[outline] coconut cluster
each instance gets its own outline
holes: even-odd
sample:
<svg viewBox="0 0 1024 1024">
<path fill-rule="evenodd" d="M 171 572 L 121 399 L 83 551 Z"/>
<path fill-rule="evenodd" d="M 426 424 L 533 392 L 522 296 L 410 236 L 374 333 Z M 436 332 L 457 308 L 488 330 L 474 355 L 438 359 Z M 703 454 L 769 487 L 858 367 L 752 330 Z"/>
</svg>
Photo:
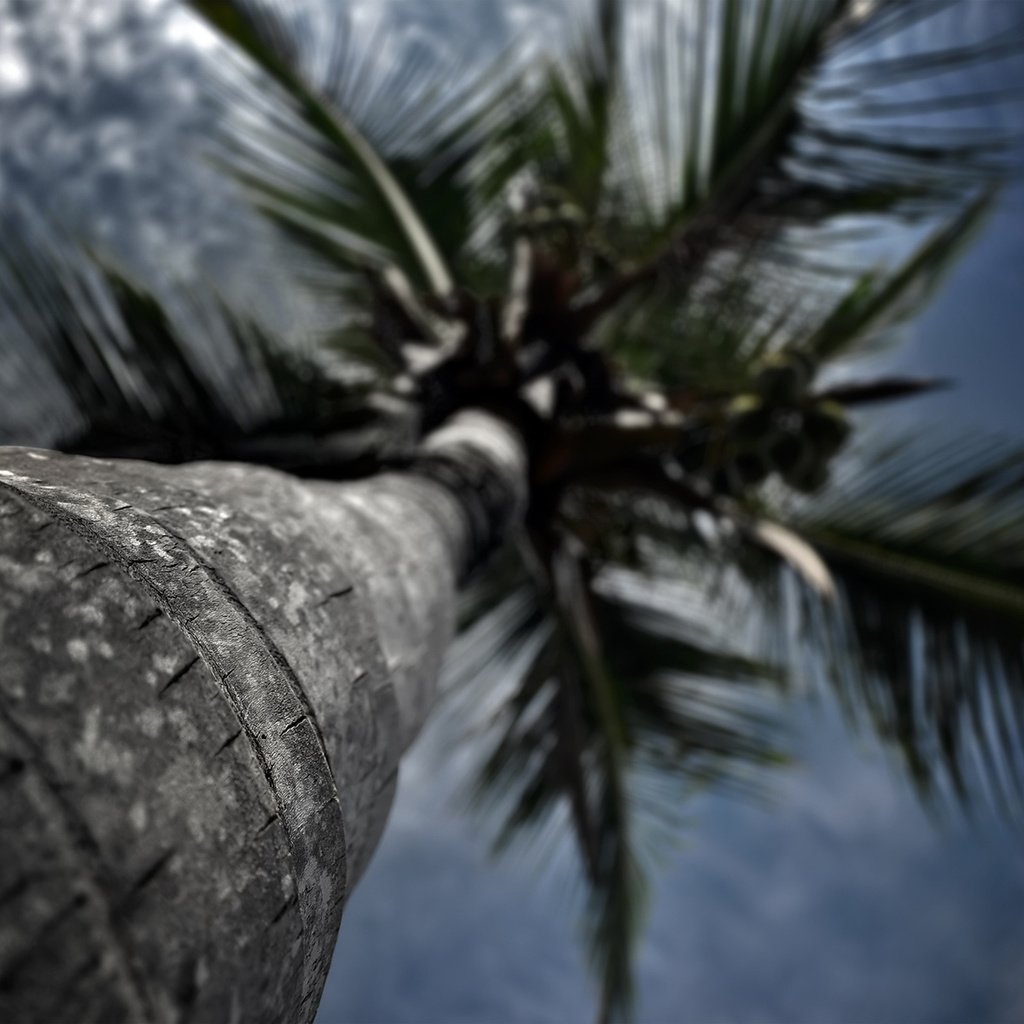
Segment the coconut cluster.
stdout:
<svg viewBox="0 0 1024 1024">
<path fill-rule="evenodd" d="M 787 485 L 802 492 L 815 492 L 828 481 L 830 462 L 847 441 L 851 428 L 844 408 L 836 402 L 814 395 L 811 390 L 816 366 L 803 354 L 774 354 L 763 361 L 749 391 L 737 395 L 709 412 L 702 435 L 684 454 L 688 469 L 712 476 L 719 487 L 738 493 L 764 482 L 771 474 L 778 474 Z"/>
</svg>

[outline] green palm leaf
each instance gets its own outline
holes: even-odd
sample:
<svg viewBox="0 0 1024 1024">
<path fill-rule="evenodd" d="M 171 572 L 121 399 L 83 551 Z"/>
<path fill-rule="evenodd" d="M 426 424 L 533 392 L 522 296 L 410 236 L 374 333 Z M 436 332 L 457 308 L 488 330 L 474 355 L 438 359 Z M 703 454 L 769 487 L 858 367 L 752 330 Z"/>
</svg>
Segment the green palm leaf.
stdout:
<svg viewBox="0 0 1024 1024">
<path fill-rule="evenodd" d="M 322 359 L 291 346 L 230 310 L 213 290 L 165 287 L 159 294 L 136 280 L 114 261 L 82 249 L 65 236 L 25 216 L 9 219 L 0 248 L 0 321 L 4 326 L 4 357 L 48 396 L 46 431 L 40 429 L 34 438 L 68 451 L 172 461 L 217 457 L 259 462 L 322 475 L 345 475 L 372 467 L 382 454 L 410 443 L 407 411 L 373 393 L 373 377 L 360 382 L 337 377 Z M 9 441 L 22 441 L 24 425 L 11 424 Z"/>
<path fill-rule="evenodd" d="M 948 33 L 929 31 L 948 5 L 897 3 L 869 5 L 764 1 L 759 3 L 698 4 L 669 15 L 666 5 L 652 4 L 627 23 L 617 108 L 623 112 L 611 146 L 609 223 L 601 228 L 620 254 L 639 262 L 621 268 L 589 302 L 588 309 L 606 310 L 631 290 L 660 287 L 680 307 L 714 287 L 717 278 L 733 279 L 737 259 L 749 265 L 751 276 L 763 285 L 754 306 L 772 306 L 772 296 L 812 292 L 827 297 L 842 277 L 856 277 L 856 248 L 847 245 L 847 265 L 829 269 L 825 258 L 836 251 L 837 225 L 852 236 L 860 218 L 877 240 L 899 245 L 902 221 L 926 218 L 939 225 L 956 223 L 981 182 L 999 180 L 1011 171 L 1019 134 L 993 124 L 991 113 L 1013 96 L 1012 86 L 973 93 L 985 114 L 968 126 L 954 116 L 972 94 L 963 87 L 979 70 L 1021 48 L 1024 40 L 999 38 L 951 44 Z M 934 112 L 946 116 L 925 128 L 900 128 L 883 108 L 902 100 L 917 68 L 921 77 L 942 73 L 959 89 L 945 110 L 937 98 Z M 881 92 L 883 107 L 872 112 L 840 103 L 831 84 L 852 68 Z M 891 63 L 880 43 L 893 38 L 908 52 L 903 76 L 884 77 Z M 635 231 L 620 232 L 632 217 Z"/>
<path fill-rule="evenodd" d="M 633 374 L 688 394 L 690 402 L 704 394 L 731 393 L 749 386 L 751 373 L 768 352 L 804 352 L 821 366 L 862 355 L 899 340 L 899 327 L 924 308 L 944 274 L 964 252 L 991 213 L 999 192 L 988 189 L 953 213 L 891 267 L 878 266 L 816 286 L 793 274 L 788 281 L 765 280 L 761 255 L 753 247 L 739 259 L 731 259 L 681 304 L 672 285 L 659 285 L 609 323 L 605 342 Z"/>
<path fill-rule="evenodd" d="M 914 440 L 866 447 L 857 457 L 859 463 L 831 490 L 796 513 L 802 529 L 827 550 L 835 550 L 834 560 L 873 562 L 873 551 L 890 553 L 896 574 L 909 586 L 938 595 L 944 591 L 966 611 L 972 607 L 1011 615 L 1024 614 L 1024 602 L 1018 588 L 1024 587 L 1024 558 L 1018 545 L 1024 534 L 1024 507 L 1019 490 L 1024 480 L 1024 455 L 1016 446 L 981 437 L 943 446 L 919 437 Z M 942 571 L 929 571 L 929 566 L 942 566 Z"/>
<path fill-rule="evenodd" d="M 111 263 L 81 249 L 69 238 L 25 214 L 8 217 L 0 249 L 0 313 L 5 325 L 5 355 L 34 368 L 31 372 L 58 389 L 69 419 L 59 425 L 64 436 L 105 423 L 123 423 L 127 434 L 144 422 L 153 430 L 198 430 L 212 436 L 224 431 L 239 431 L 260 418 L 277 414 L 277 396 L 266 371 L 257 328 L 234 320 L 211 292 L 172 295 L 165 303 Z"/>
<path fill-rule="evenodd" d="M 770 668 L 724 647 L 698 611 L 705 597 L 697 587 L 688 588 L 609 564 L 597 572 L 575 540 L 560 541 L 542 583 L 523 576 L 523 559 L 510 560 L 481 584 L 472 602 L 471 623 L 453 654 L 453 685 L 458 691 L 475 680 L 505 678 L 507 693 L 496 705 L 493 692 L 462 698 L 487 739 L 472 801 L 498 819 L 496 845 L 502 851 L 518 840 L 547 849 L 564 821 L 570 822 L 587 887 L 584 929 L 594 968 L 602 986 L 602 1020 L 628 1014 L 632 988 L 632 957 L 642 921 L 648 873 L 659 849 L 679 827 L 681 804 L 689 793 L 708 784 L 732 783 L 746 792 L 763 787 L 760 770 L 781 760 L 771 744 L 775 728 L 761 688 L 776 677 Z"/>
<path fill-rule="evenodd" d="M 821 360 L 848 353 L 852 347 L 878 338 L 922 308 L 945 272 L 965 249 L 991 212 L 997 193 L 988 190 L 969 203 L 935 230 L 901 265 L 889 273 L 869 271 L 860 278 L 849 292 L 838 301 L 825 320 L 813 331 L 803 347 Z"/>
<path fill-rule="evenodd" d="M 906 443 L 868 446 L 836 487 L 790 513 L 789 520 L 821 552 L 841 587 L 841 614 L 823 614 L 806 605 L 814 627 L 804 634 L 808 659 L 824 658 L 852 715 L 867 718 L 882 737 L 900 747 L 912 778 L 931 805 L 972 811 L 987 805 L 1015 820 L 1024 814 L 1024 755 L 1020 741 L 1024 707 L 1024 521 L 1024 452 L 1017 446 L 981 437 L 944 445 L 920 437 Z"/>
<path fill-rule="evenodd" d="M 293 122 L 278 120 L 275 133 L 265 132 L 264 143 L 272 145 L 292 137 L 288 155 L 296 165 L 283 181 L 265 175 L 266 167 L 239 166 L 239 171 L 250 186 L 261 192 L 273 211 L 296 224 L 306 233 L 317 233 L 359 265 L 362 261 L 391 260 L 438 296 L 447 296 L 454 286 L 447 264 L 415 207 L 384 160 L 352 117 L 329 100 L 330 86 L 346 79 L 358 59 L 344 20 L 336 27 L 335 50 L 330 60 L 329 83 L 319 89 L 302 70 L 301 54 L 285 26 L 283 5 L 257 6 L 241 0 L 189 0 L 189 6 L 232 42 L 280 86 L 294 106 L 308 135 L 306 140 Z"/>
<path fill-rule="evenodd" d="M 549 164 L 545 179 L 565 191 L 589 219 L 594 219 L 600 207 L 611 156 L 614 108 L 620 87 L 623 5 L 620 0 L 598 0 L 590 16 L 572 24 L 574 38 L 568 60 L 564 64 L 548 69 L 546 87 L 550 104 L 550 153 L 559 155 L 557 169 Z"/>
</svg>

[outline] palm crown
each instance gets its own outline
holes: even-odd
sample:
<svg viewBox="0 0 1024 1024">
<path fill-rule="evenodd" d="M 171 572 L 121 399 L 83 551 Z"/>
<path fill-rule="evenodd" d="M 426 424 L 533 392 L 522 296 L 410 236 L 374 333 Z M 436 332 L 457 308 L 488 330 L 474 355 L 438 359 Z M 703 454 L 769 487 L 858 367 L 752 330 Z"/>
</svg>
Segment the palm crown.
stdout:
<svg viewBox="0 0 1024 1024">
<path fill-rule="evenodd" d="M 875 406 L 932 387 L 933 381 L 836 375 L 834 366 L 893 338 L 991 207 L 1013 139 L 948 117 L 906 130 L 906 121 L 999 102 L 970 86 L 970 68 L 1012 54 L 1019 40 L 993 37 L 952 44 L 914 34 L 942 12 L 931 3 L 782 0 L 630 4 L 598 0 L 569 21 L 569 42 L 556 56 L 502 56 L 482 72 L 414 66 L 398 83 L 383 81 L 369 45 L 342 20 L 329 40 L 290 25 L 285 3 L 189 0 L 246 57 L 219 82 L 238 117 L 211 144 L 211 151 L 278 227 L 296 278 L 334 312 L 316 349 L 299 354 L 209 293 L 181 309 L 162 303 L 107 257 L 74 249 L 47 230 L 6 245 L 0 282 L 14 342 L 45 344 L 52 386 L 70 391 L 82 417 L 65 448 L 181 459 L 205 455 L 253 459 L 316 475 L 356 475 L 404 460 L 415 438 L 463 405 L 485 405 L 515 419 L 531 444 L 531 507 L 514 557 L 498 557 L 470 595 L 455 676 L 489 687 L 486 749 L 475 797 L 499 815 L 498 845 L 547 823 L 569 820 L 590 891 L 585 927 L 607 1014 L 627 1008 L 647 849 L 689 788 L 711 782 L 754 785 L 780 757 L 763 693 L 807 677 L 832 679 L 849 711 L 898 746 L 923 798 L 945 805 L 985 800 L 1011 816 L 1020 810 L 1024 518 L 1019 497 L 1024 452 L 983 439 L 891 438 L 871 420 Z M 924 75 L 950 82 L 939 97 L 905 90 Z M 511 680 L 495 710 L 494 681 L 503 670 Z M 227 365 L 245 374 L 246 388 L 231 387 Z"/>
</svg>

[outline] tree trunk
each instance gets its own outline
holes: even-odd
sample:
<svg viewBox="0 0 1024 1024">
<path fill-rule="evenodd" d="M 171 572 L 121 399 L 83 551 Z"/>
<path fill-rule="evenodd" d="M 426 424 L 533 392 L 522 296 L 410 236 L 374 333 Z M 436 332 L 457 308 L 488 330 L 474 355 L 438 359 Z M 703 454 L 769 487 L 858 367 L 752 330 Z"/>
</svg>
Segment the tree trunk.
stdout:
<svg viewBox="0 0 1024 1024">
<path fill-rule="evenodd" d="M 394 792 L 399 760 L 431 709 L 441 659 L 453 632 L 455 586 L 523 505 L 526 460 L 516 431 L 487 414 L 472 411 L 430 437 L 411 470 L 347 484 L 307 483 L 254 466 L 206 463 L 180 467 L 95 460 L 22 449 L 0 449 L 0 1021 L 309 1021 L 318 1004 L 346 897 L 379 840 Z"/>
</svg>

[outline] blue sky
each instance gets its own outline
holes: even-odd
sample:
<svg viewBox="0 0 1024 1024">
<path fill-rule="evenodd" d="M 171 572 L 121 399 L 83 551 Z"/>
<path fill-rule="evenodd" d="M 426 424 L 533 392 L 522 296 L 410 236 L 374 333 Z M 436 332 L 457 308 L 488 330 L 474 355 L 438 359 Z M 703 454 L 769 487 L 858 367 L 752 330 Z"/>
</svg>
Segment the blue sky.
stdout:
<svg viewBox="0 0 1024 1024">
<path fill-rule="evenodd" d="M 955 420 L 959 425 L 1019 435 L 1024 433 L 1024 403 L 1020 392 L 1024 375 L 1024 336 L 1020 329 L 1024 284 L 1024 187 L 1019 184 L 1007 192 L 966 258 L 957 264 L 935 298 L 911 326 L 904 344 L 892 360 L 892 366 L 951 379 L 955 388 L 922 401 L 914 412 L 920 419 Z"/>
<path fill-rule="evenodd" d="M 992 822 L 936 824 L 924 814 L 889 753 L 868 737 L 851 735 L 827 693 L 818 700 L 802 699 L 787 709 L 796 764 L 779 772 L 767 804 L 710 794 L 693 801 L 681 847 L 656 880 L 650 924 L 640 953 L 638 1020 L 652 1023 L 681 1021 L 836 1022 L 1009 1022 L 1024 1019 L 1024 988 L 1018 967 L 1024 962 L 1024 876 L 1019 834 Z M 460 812 L 458 767 L 447 764 L 451 723 L 442 716 L 427 731 L 404 766 L 398 800 L 381 848 L 348 907 L 318 1023 L 588 1022 L 594 1007 L 574 932 L 573 876 L 563 857 L 541 872 L 529 861 L 491 861 L 480 823 Z"/>
</svg>

